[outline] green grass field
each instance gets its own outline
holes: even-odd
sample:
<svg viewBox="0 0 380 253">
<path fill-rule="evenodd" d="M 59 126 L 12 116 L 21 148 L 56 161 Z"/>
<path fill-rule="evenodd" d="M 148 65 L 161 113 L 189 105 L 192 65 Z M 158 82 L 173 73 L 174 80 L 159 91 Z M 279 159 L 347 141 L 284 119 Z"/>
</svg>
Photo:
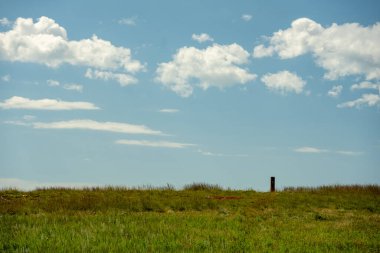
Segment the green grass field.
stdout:
<svg viewBox="0 0 380 253">
<path fill-rule="evenodd" d="M 184 190 L 175 190 L 170 187 L 150 189 L 96 188 L 76 190 L 72 189 L 43 189 L 27 192 L 12 190 L 0 190 L 0 252 L 380 252 L 380 186 L 335 186 L 315 188 L 290 188 L 274 193 L 263 193 L 252 191 L 223 190 L 218 187 L 204 184 L 186 186 Z"/>
</svg>

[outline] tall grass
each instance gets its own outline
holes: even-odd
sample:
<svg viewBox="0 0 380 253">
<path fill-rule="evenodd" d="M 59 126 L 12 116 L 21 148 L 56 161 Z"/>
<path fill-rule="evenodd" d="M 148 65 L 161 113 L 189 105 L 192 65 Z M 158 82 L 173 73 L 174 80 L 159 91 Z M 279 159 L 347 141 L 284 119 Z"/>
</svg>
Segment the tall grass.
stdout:
<svg viewBox="0 0 380 253">
<path fill-rule="evenodd" d="M 380 252 L 380 201 L 379 186 L 324 186 L 316 188 L 288 188 L 276 193 L 263 193 L 250 190 L 225 190 L 218 186 L 201 183 L 195 183 L 178 190 L 171 186 L 157 187 L 146 186 L 137 188 L 111 187 L 74 189 L 68 188 L 45 188 L 27 192 L 10 189 L 0 190 L 0 252 Z"/>
<path fill-rule="evenodd" d="M 349 193 L 364 192 L 376 194 L 380 194 L 380 186 L 378 185 L 322 185 L 324 186 L 312 187 L 285 187 L 282 191 L 289 192 L 314 192 L 318 193 L 325 192 L 342 192 Z"/>
<path fill-rule="evenodd" d="M 185 185 L 183 189 L 185 190 L 198 191 L 221 191 L 224 189 L 220 186 L 215 184 L 199 183 L 191 183 L 193 184 L 189 184 Z"/>
</svg>

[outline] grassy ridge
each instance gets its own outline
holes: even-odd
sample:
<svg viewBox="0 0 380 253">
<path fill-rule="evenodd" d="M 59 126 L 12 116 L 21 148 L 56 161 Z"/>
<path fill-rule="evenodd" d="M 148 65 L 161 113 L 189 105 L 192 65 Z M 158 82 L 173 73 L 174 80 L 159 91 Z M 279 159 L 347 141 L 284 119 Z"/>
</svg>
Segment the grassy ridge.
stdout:
<svg viewBox="0 0 380 253">
<path fill-rule="evenodd" d="M 0 252 L 311 252 L 380 252 L 380 186 L 334 186 L 315 188 L 288 188 L 281 192 L 271 193 L 260 193 L 252 191 L 223 190 L 219 187 L 205 184 L 188 185 L 182 190 L 175 190 L 171 187 L 140 189 L 114 188 L 62 189 L 41 189 L 29 192 L 10 190 L 0 191 Z"/>
</svg>

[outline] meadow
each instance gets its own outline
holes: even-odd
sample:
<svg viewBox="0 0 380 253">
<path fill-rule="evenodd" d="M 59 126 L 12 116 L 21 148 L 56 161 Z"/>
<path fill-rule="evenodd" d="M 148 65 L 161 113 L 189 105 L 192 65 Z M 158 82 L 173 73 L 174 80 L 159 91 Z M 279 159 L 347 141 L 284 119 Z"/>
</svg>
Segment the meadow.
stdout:
<svg viewBox="0 0 380 253">
<path fill-rule="evenodd" d="M 223 189 L 217 185 L 199 184 L 191 184 L 178 191 L 169 185 L 161 188 L 145 187 L 134 189 L 119 187 L 73 189 L 57 188 L 39 189 L 28 192 L 19 191 L 14 189 L 4 189 L 0 191 L 0 252 L 380 252 L 380 186 L 326 186 L 315 188 L 286 188 L 278 192 L 256 192 L 252 190 L 239 190 Z"/>
</svg>

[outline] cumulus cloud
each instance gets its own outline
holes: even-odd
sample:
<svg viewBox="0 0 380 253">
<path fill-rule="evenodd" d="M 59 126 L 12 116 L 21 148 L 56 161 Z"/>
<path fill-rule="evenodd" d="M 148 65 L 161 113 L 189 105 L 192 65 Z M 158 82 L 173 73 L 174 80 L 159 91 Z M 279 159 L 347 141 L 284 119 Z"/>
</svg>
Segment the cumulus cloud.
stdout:
<svg viewBox="0 0 380 253">
<path fill-rule="evenodd" d="M 114 143 L 119 144 L 137 146 L 149 147 L 164 148 L 173 148 L 178 149 L 185 148 L 190 146 L 194 146 L 194 144 L 182 143 L 173 142 L 161 141 L 155 141 L 137 140 L 133 140 L 121 139 L 123 140 L 118 140 Z"/>
<path fill-rule="evenodd" d="M 159 112 L 164 113 L 177 113 L 180 111 L 177 109 L 172 109 L 166 108 L 168 109 L 160 109 Z"/>
<path fill-rule="evenodd" d="M 241 19 L 247 22 L 251 20 L 252 19 L 252 15 L 247 14 L 243 14 L 241 17 Z"/>
<path fill-rule="evenodd" d="M 7 99 L 0 103 L 0 109 L 19 109 L 42 110 L 93 110 L 100 109 L 93 104 L 88 102 L 71 102 L 52 99 L 43 99 L 35 100 L 18 96 L 14 96 L 8 99 Z"/>
<path fill-rule="evenodd" d="M 298 94 L 302 92 L 304 87 L 306 83 L 304 80 L 295 74 L 288 71 L 279 71 L 281 72 L 273 73 L 275 74 L 269 73 L 267 74 L 262 77 L 261 80 L 266 86 L 268 89 L 274 91 L 282 93 L 280 94 L 285 94 L 289 92 L 294 92 Z"/>
<path fill-rule="evenodd" d="M 336 85 L 338 86 L 333 86 L 332 89 L 329 90 L 327 94 L 328 96 L 336 98 L 337 97 L 340 95 L 343 89 L 343 86 L 341 85 Z"/>
<path fill-rule="evenodd" d="M 134 74 L 145 69 L 145 66 L 138 61 L 133 59 L 129 48 L 114 46 L 111 42 L 99 38 L 95 35 L 88 39 L 78 40 L 69 40 L 65 29 L 58 24 L 52 19 L 42 16 L 35 22 L 30 18 L 17 18 L 13 26 L 12 30 L 0 33 L 0 60 L 36 63 L 45 65 L 49 67 L 56 68 L 63 64 L 67 64 L 79 66 L 85 66 L 104 70 L 121 71 Z"/>
<path fill-rule="evenodd" d="M 87 70 L 84 76 L 90 79 L 98 79 L 107 81 L 109 80 L 113 80 L 117 82 L 122 86 L 128 86 L 128 85 L 137 83 L 137 79 L 131 75 L 123 73 L 116 73 L 108 71 L 104 71 L 88 69 Z"/>
<path fill-rule="evenodd" d="M 196 34 L 192 34 L 192 39 L 200 43 L 202 43 L 208 41 L 214 41 L 214 39 L 209 35 L 205 33 L 203 33 L 198 35 Z"/>
<path fill-rule="evenodd" d="M 367 106 L 372 107 L 378 105 L 380 105 L 380 96 L 377 94 L 363 94 L 362 97 L 355 100 L 342 103 L 337 105 L 338 108 L 351 108 L 356 107 L 354 108 L 359 108 L 363 106 Z"/>
<path fill-rule="evenodd" d="M 92 120 L 86 119 L 79 119 L 75 120 L 52 122 L 45 123 L 43 122 L 37 122 L 33 123 L 33 127 L 37 129 L 76 129 L 89 130 L 102 131 L 122 133 L 131 134 L 158 135 L 163 135 L 163 133 L 159 131 L 153 130 L 143 125 L 137 125 L 125 123 L 113 122 L 100 122 Z"/>
<path fill-rule="evenodd" d="M 259 58 L 272 56 L 274 52 L 274 48 L 272 47 L 266 47 L 263 45 L 259 45 L 254 48 L 253 55 L 255 58 Z"/>
<path fill-rule="evenodd" d="M 311 19 L 305 18 L 301 18 L 293 21 L 290 28 L 277 31 L 269 38 L 269 46 L 259 45 L 254 48 L 253 56 L 257 58 L 269 56 L 276 54 L 282 59 L 293 58 L 304 54 L 311 53 L 314 57 L 317 64 L 326 70 L 325 78 L 333 80 L 342 77 L 352 75 L 364 75 L 367 80 L 380 79 L 380 48 L 378 44 L 380 40 L 380 23 L 365 27 L 355 23 L 348 23 L 340 25 L 334 23 L 330 26 L 326 28 Z"/>
<path fill-rule="evenodd" d="M 193 92 L 194 87 L 199 87 L 205 90 L 211 87 L 216 87 L 222 89 L 231 86 L 244 84 L 255 79 L 257 75 L 249 73 L 249 71 L 238 66 L 243 65 L 248 63 L 249 53 L 245 51 L 242 47 L 236 44 L 224 45 L 215 44 L 203 50 L 192 47 L 186 47 L 180 48 L 174 56 L 172 61 L 164 63 L 160 63 L 156 71 L 156 80 L 182 97 L 189 97 Z"/>
</svg>

